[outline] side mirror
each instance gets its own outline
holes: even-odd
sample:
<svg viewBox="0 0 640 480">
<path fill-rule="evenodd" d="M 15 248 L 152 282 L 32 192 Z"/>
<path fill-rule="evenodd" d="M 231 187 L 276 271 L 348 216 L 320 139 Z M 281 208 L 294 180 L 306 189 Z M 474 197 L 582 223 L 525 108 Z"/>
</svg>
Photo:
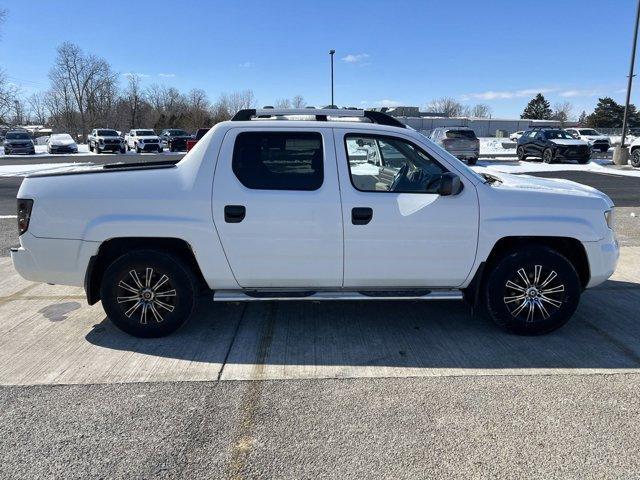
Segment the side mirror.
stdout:
<svg viewBox="0 0 640 480">
<path fill-rule="evenodd" d="M 437 188 L 437 193 L 442 196 L 447 196 L 456 195 L 462 191 L 463 185 L 458 175 L 450 172 L 446 172 L 441 175 L 439 181 Z"/>
</svg>

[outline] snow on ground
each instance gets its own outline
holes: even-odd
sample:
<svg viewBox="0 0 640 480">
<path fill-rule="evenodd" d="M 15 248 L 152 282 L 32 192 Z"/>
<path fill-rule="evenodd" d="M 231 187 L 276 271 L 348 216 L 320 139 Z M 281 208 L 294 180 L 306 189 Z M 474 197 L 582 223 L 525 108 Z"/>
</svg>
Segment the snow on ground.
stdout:
<svg viewBox="0 0 640 480">
<path fill-rule="evenodd" d="M 514 174 L 559 171 L 585 171 L 600 174 L 640 177 L 640 170 L 613 169 L 607 166 L 612 164 L 611 160 L 603 159 L 595 159 L 586 164 L 568 163 L 560 163 L 548 164 L 541 162 L 515 161 L 511 162 L 484 160 L 479 160 L 476 166 L 471 167 L 478 172 L 492 173 L 493 172 Z"/>
<path fill-rule="evenodd" d="M 512 155 L 516 153 L 515 147 L 511 148 L 505 149 L 502 144 L 505 143 L 513 143 L 507 138 L 479 137 L 480 145 L 480 155 L 487 154 L 495 155 L 498 154 L 510 154 Z"/>
</svg>

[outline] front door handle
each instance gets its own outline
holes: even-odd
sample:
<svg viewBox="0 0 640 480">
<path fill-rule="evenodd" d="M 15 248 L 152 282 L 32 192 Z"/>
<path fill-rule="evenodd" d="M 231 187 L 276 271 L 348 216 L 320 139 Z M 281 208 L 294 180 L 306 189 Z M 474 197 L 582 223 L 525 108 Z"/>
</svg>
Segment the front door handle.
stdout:
<svg viewBox="0 0 640 480">
<path fill-rule="evenodd" d="M 356 207 L 352 209 L 352 224 L 357 225 L 366 225 L 371 221 L 373 216 L 373 212 L 372 208 L 366 207 Z"/>
<path fill-rule="evenodd" d="M 225 222 L 230 223 L 239 223 L 243 221 L 246 214 L 246 210 L 245 206 L 239 205 L 228 205 L 224 207 L 224 212 Z"/>
</svg>

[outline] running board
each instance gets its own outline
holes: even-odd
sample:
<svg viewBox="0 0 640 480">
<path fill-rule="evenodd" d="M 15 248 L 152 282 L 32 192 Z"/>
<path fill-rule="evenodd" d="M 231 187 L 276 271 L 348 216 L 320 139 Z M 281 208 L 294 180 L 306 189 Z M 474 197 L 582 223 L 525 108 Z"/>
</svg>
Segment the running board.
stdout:
<svg viewBox="0 0 640 480">
<path fill-rule="evenodd" d="M 261 292 L 251 291 L 247 292 L 239 291 L 214 291 L 213 300 L 217 302 L 243 302 L 266 301 L 330 301 L 369 300 L 411 300 L 415 301 L 446 300 L 463 300 L 463 293 L 458 290 L 423 290 L 419 292 L 406 291 L 375 291 L 375 295 L 373 291 L 358 292 L 352 291 L 284 292 Z"/>
</svg>

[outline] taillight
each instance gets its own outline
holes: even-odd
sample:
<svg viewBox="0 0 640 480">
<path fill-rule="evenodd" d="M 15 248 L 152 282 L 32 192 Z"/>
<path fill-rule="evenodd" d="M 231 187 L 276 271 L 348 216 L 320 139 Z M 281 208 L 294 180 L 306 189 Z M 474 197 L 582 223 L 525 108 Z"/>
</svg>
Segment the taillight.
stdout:
<svg viewBox="0 0 640 480">
<path fill-rule="evenodd" d="M 17 216 L 19 235 L 21 235 L 26 232 L 29 226 L 29 223 L 33 206 L 33 199 L 17 199 Z"/>
</svg>

